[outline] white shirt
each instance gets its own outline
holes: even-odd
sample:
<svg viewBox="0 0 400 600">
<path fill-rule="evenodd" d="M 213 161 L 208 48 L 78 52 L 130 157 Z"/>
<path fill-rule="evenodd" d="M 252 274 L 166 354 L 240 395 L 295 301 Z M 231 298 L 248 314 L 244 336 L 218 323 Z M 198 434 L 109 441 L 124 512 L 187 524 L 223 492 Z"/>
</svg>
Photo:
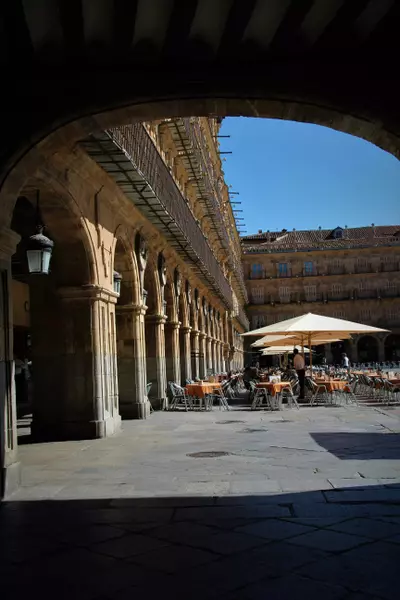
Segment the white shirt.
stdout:
<svg viewBox="0 0 400 600">
<path fill-rule="evenodd" d="M 348 368 L 349 366 L 349 359 L 346 355 L 344 358 L 343 356 L 343 361 L 344 367 Z"/>
<path fill-rule="evenodd" d="M 294 356 L 294 360 L 293 362 L 295 370 L 301 370 L 305 369 L 305 362 L 303 357 L 301 354 L 297 354 Z"/>
</svg>

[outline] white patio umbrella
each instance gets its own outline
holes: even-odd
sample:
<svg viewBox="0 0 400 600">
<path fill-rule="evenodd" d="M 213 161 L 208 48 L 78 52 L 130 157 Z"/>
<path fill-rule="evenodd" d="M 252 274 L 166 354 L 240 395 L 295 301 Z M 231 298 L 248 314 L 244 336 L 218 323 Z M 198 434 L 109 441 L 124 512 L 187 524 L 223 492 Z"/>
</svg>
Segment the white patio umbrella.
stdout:
<svg viewBox="0 0 400 600">
<path fill-rule="evenodd" d="M 288 353 L 292 353 L 294 349 L 294 347 L 292 346 L 270 346 L 272 347 L 267 347 L 262 350 L 262 355 L 276 355 Z M 306 347 L 304 347 L 304 353 L 306 354 L 310 353 L 310 350 Z M 296 346 L 294 346 L 299 350 L 301 349 L 300 348 Z"/>
<path fill-rule="evenodd" d="M 304 335 L 297 335 L 285 336 L 279 335 L 281 336 L 265 336 L 250 345 L 253 347 L 258 348 L 274 346 L 284 346 L 289 344 L 301 346 L 304 341 Z M 343 334 L 340 338 L 329 336 L 326 334 L 313 336 L 313 341 L 312 345 L 317 346 L 340 341 L 351 338 L 351 334 Z"/>
<path fill-rule="evenodd" d="M 319 340 L 332 338 L 341 339 L 346 339 L 349 335 L 357 333 L 373 333 L 387 331 L 387 330 L 345 320 L 310 313 L 301 316 L 286 320 L 242 334 L 244 336 L 252 335 L 261 336 L 279 336 L 292 338 L 297 335 L 303 348 L 305 344 L 309 347 L 317 344 Z M 312 368 L 312 354 L 310 354 L 310 368 Z M 275 344 L 280 345 L 276 340 Z"/>
</svg>

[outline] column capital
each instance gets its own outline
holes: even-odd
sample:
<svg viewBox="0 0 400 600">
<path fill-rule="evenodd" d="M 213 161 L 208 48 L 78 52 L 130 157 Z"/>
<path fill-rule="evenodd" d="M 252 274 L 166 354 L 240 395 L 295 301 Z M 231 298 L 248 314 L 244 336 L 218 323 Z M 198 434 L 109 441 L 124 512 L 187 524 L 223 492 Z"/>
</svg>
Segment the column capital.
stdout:
<svg viewBox="0 0 400 600">
<path fill-rule="evenodd" d="M 196 329 L 192 329 L 191 334 L 194 336 L 198 337 L 200 335 L 200 331 Z"/>
<path fill-rule="evenodd" d="M 208 336 L 207 335 L 205 332 L 199 331 L 199 335 L 200 339 L 204 339 Z"/>
<path fill-rule="evenodd" d="M 184 333 L 190 333 L 192 329 L 190 326 L 183 326 L 182 328 L 181 326 L 181 331 Z"/>
<path fill-rule="evenodd" d="M 116 309 L 117 313 L 132 313 L 136 315 L 144 316 L 145 315 L 147 310 L 147 306 L 145 305 L 132 304 L 120 305 L 117 304 Z"/>
<path fill-rule="evenodd" d="M 16 251 L 17 246 L 21 238 L 21 236 L 12 230 L 8 227 L 3 225 L 4 226 L 0 226 L 0 258 L 4 260 L 9 260 Z"/>
<path fill-rule="evenodd" d="M 145 316 L 145 321 L 150 323 L 161 324 L 165 324 L 167 321 L 167 316 L 159 314 L 151 314 Z"/>
<path fill-rule="evenodd" d="M 165 326 L 175 330 L 178 330 L 181 326 L 181 322 L 177 321 L 173 321 L 167 320 L 167 323 L 166 321 Z"/>
<path fill-rule="evenodd" d="M 62 287 L 57 290 L 57 294 L 65 301 L 85 301 L 92 300 L 90 301 L 101 300 L 116 304 L 119 295 L 112 291 L 103 287 L 89 284 L 75 287 Z"/>
</svg>

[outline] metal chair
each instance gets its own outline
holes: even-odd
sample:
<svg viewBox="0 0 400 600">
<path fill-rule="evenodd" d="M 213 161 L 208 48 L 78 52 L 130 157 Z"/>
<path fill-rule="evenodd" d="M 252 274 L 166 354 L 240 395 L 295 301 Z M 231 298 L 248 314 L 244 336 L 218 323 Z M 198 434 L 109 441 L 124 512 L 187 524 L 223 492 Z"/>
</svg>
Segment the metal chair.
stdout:
<svg viewBox="0 0 400 600">
<path fill-rule="evenodd" d="M 146 396 L 148 403 L 149 401 L 150 407 L 150 414 L 154 412 L 154 409 L 149 398 L 149 394 L 152 386 L 153 384 L 153 382 L 148 382 L 146 385 Z"/>
<path fill-rule="evenodd" d="M 308 377 L 305 377 L 305 384 L 311 396 L 310 403 L 311 406 L 319 399 L 323 400 L 325 403 L 329 403 L 330 399 L 329 394 L 325 385 L 323 384 L 317 384 Z"/>
<path fill-rule="evenodd" d="M 169 410 L 175 410 L 179 407 L 184 407 L 186 411 L 193 408 L 193 404 L 191 399 L 186 390 L 186 389 L 173 382 L 169 382 L 168 385 L 170 391 L 171 397 L 171 401 L 169 406 Z"/>
<path fill-rule="evenodd" d="M 282 389 L 282 403 L 286 397 L 288 408 L 292 408 L 293 404 L 298 410 L 300 410 L 296 397 L 300 394 L 300 385 L 298 381 L 293 382 L 295 383 L 290 382 L 291 384 L 290 388 L 286 387 Z"/>
<path fill-rule="evenodd" d="M 273 406 L 271 397 L 268 393 L 268 390 L 265 388 L 259 388 L 255 387 L 254 396 L 251 408 L 251 410 L 255 410 L 259 407 L 261 408 L 265 399 L 265 406 L 272 410 Z"/>
<path fill-rule="evenodd" d="M 225 394 L 224 386 L 220 386 L 222 387 L 214 389 L 212 393 L 206 394 L 205 398 L 206 404 L 206 409 L 212 410 L 213 406 L 213 403 L 215 399 L 218 401 L 220 410 L 224 409 L 226 410 L 230 410 L 230 407 L 228 403 L 228 400 Z"/>
</svg>

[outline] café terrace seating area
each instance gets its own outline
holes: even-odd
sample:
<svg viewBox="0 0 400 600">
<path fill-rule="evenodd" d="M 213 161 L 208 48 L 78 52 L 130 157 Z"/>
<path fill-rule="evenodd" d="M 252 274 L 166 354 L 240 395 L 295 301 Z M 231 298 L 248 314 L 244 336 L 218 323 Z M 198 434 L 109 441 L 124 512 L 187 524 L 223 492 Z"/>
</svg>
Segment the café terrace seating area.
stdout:
<svg viewBox="0 0 400 600">
<path fill-rule="evenodd" d="M 290 368 L 274 368 L 259 369 L 255 367 L 248 369 L 251 373 L 246 376 L 246 372 L 210 374 L 206 380 L 187 380 L 185 386 L 170 382 L 168 386 L 168 404 L 166 409 L 172 411 L 184 410 L 209 411 L 214 409 L 227 410 L 234 408 L 253 410 L 274 410 L 295 409 L 299 410 L 303 405 L 308 407 L 368 404 L 382 404 L 387 405 L 400 404 L 400 363 L 386 363 L 355 364 L 350 370 L 331 365 L 307 367 L 305 382 L 305 400 L 298 402 L 300 388 L 296 371 Z"/>
</svg>

